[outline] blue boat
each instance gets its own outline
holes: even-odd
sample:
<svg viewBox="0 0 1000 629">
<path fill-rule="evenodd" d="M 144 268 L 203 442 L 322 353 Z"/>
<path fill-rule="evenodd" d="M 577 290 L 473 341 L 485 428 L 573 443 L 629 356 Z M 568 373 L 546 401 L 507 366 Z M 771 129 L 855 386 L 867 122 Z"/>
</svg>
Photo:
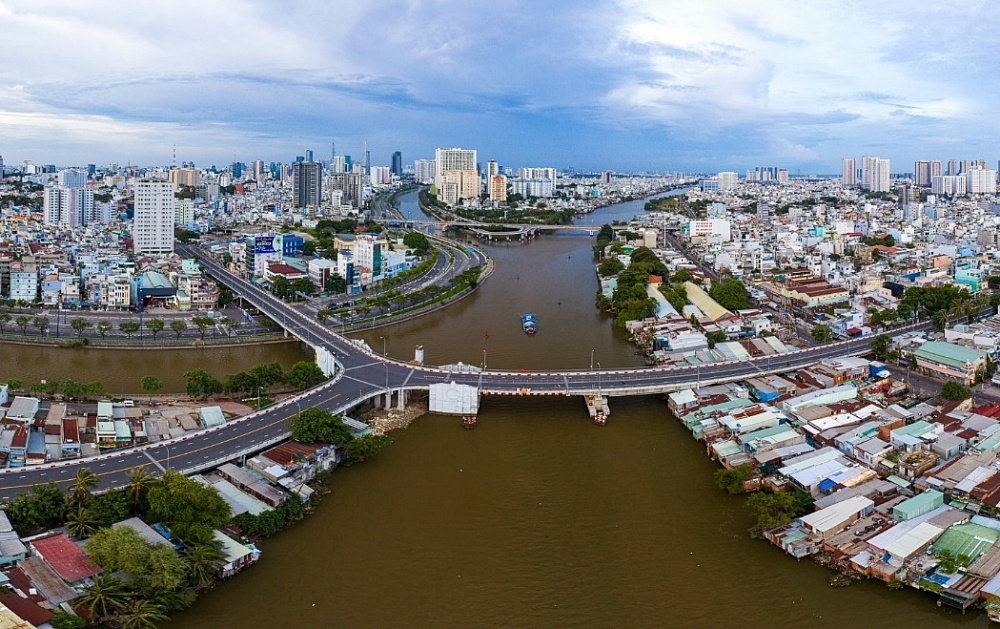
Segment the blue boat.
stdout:
<svg viewBox="0 0 1000 629">
<path fill-rule="evenodd" d="M 537 332 L 537 321 L 535 315 L 532 313 L 523 313 L 521 317 L 523 331 L 527 334 L 532 335 Z"/>
</svg>

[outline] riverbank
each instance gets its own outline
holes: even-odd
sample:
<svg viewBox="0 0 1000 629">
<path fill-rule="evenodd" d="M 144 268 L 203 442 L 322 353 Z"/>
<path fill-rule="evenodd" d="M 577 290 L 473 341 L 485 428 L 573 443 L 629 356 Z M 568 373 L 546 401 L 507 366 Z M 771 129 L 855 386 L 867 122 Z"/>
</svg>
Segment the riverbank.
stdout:
<svg viewBox="0 0 1000 629">
<path fill-rule="evenodd" d="M 73 348 L 142 350 L 184 349 L 188 348 L 201 349 L 211 347 L 215 348 L 236 347 L 248 345 L 262 345 L 298 342 L 297 338 L 283 335 L 282 331 L 268 334 L 250 336 L 218 337 L 192 340 L 188 339 L 179 340 L 166 338 L 156 339 L 102 339 L 66 337 L 57 337 L 38 335 L 14 335 L 7 333 L 0 335 L 0 344 L 47 346 L 63 348 Z"/>
</svg>

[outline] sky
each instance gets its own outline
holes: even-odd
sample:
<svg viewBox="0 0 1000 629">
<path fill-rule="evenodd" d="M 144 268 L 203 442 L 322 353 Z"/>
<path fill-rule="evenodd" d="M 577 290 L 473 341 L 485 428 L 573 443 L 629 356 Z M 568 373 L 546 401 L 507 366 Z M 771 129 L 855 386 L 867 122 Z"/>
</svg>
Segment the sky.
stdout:
<svg viewBox="0 0 1000 629">
<path fill-rule="evenodd" d="M 775 0 L 741 1 L 607 0 L 380 1 L 300 0 L 293 2 L 215 0 L 126 3 L 101 0 L 0 0 L 0 153 L 6 163 L 170 165 L 175 145 L 178 160 L 205 166 L 258 159 L 287 162 L 311 148 L 318 159 L 329 159 L 332 147 L 359 160 L 366 140 L 375 164 L 388 164 L 393 151 L 402 151 L 404 163 L 433 156 L 435 147 L 475 148 L 482 163 L 491 158 L 510 166 L 550 166 L 590 170 L 711 172 L 769 166 L 788 168 L 790 174 L 839 173 L 841 158 L 874 155 L 891 159 L 893 172 L 911 172 L 916 159 L 985 159 L 992 165 L 998 157 L 1000 73 L 995 72 L 1000 20 L 988 2 L 939 3 Z"/>
</svg>

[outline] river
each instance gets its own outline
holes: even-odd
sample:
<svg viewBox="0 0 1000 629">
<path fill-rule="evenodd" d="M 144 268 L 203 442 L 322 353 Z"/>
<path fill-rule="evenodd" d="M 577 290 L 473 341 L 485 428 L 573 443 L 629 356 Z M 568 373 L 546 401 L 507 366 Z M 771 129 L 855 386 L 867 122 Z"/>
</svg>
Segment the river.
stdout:
<svg viewBox="0 0 1000 629">
<path fill-rule="evenodd" d="M 580 398 L 483 398 L 478 427 L 465 432 L 456 418 L 428 414 L 395 435 L 397 441 L 370 462 L 336 471 L 317 513 L 262 544 L 261 562 L 207 594 L 164 627 L 191 629 L 259 627 L 706 627 L 729 626 L 840 627 L 870 624 L 925 626 L 935 623 L 987 625 L 986 615 L 938 609 L 931 596 L 866 582 L 839 589 L 828 585 L 829 572 L 810 561 L 797 562 L 766 542 L 750 540 L 743 498 L 722 494 L 712 483 L 713 464 L 701 446 L 666 411 L 666 404 L 656 397 L 612 398 L 609 424 L 601 429 L 590 421 Z M 416 345 L 423 345 L 429 365 L 463 361 L 488 367 L 510 369 L 589 368 L 591 357 L 604 368 L 641 366 L 642 360 L 608 317 L 593 308 L 597 286 L 591 254 L 592 239 L 582 234 L 557 234 L 522 243 L 484 245 L 497 262 L 497 272 L 468 299 L 428 317 L 364 333 L 361 338 L 395 358 L 411 359 Z M 643 200 L 601 209 L 582 220 L 596 225 L 642 213 Z M 103 373 L 144 374 L 148 366 L 129 355 L 102 367 Z M 527 310 L 538 314 L 540 332 L 532 338 L 522 334 L 518 316 Z M 414 193 L 399 200 L 404 213 L 416 208 Z M 294 346 L 264 346 L 269 357 Z M 75 350 L 29 349 L 52 353 L 53 360 Z M 215 367 L 227 373 L 238 369 L 221 360 Z"/>
</svg>

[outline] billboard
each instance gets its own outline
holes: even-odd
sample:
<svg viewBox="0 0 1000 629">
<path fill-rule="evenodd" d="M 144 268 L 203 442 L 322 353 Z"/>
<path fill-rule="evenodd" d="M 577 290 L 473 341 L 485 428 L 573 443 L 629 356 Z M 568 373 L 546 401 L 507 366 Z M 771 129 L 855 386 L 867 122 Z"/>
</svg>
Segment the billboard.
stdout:
<svg viewBox="0 0 1000 629">
<path fill-rule="evenodd" d="M 272 236 L 258 236 L 254 238 L 254 250 L 255 254 L 272 253 L 276 252 L 275 245 L 276 237 Z"/>
</svg>

